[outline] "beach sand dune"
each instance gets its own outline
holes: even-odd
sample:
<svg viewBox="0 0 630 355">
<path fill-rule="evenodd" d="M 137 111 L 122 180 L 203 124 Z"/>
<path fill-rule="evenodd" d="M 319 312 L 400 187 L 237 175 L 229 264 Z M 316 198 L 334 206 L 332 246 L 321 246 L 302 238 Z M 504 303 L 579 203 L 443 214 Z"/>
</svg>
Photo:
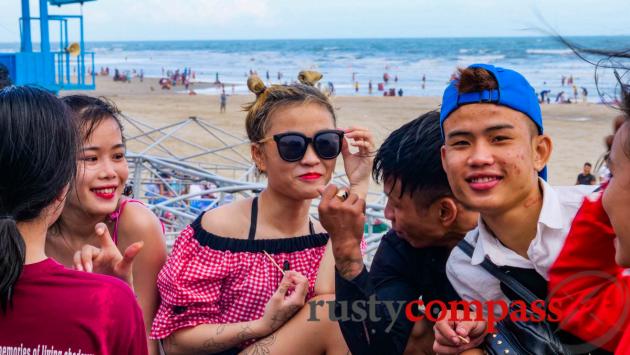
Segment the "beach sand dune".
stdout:
<svg viewBox="0 0 630 355">
<path fill-rule="evenodd" d="M 104 96 L 114 101 L 125 114 L 156 127 L 176 122 L 192 116 L 198 117 L 239 136 L 246 137 L 244 125 L 245 114 L 240 107 L 253 99 L 254 95 L 243 95 L 229 96 L 226 113 L 219 113 L 219 96 L 203 95 L 190 96 L 186 93 L 178 92 L 182 87 L 171 90 L 161 90 L 156 79 L 147 78 L 141 83 L 135 78 L 132 83 L 122 83 L 114 82 L 109 78 L 98 78 L 96 92 L 82 92 L 91 95 Z M 582 103 L 569 105 L 543 105 L 543 114 L 546 132 L 553 138 L 554 148 L 549 168 L 549 181 L 555 185 L 573 185 L 577 176 L 586 160 L 594 164 L 604 151 L 603 139 L 611 130 L 611 121 L 618 113 L 613 109 L 604 105 Z M 337 111 L 339 127 L 347 127 L 355 125 L 366 127 L 373 131 L 379 144 L 394 129 L 425 112 L 439 107 L 440 97 L 385 97 L 375 96 L 359 96 L 333 97 L 333 104 Z M 221 145 L 206 132 L 198 130 L 182 131 L 186 138 L 201 145 L 212 147 Z M 185 147 L 171 146 L 170 149 L 186 151 Z M 242 146 L 241 152 L 249 157 L 249 150 Z M 128 133 L 133 132 L 134 127 L 125 127 Z M 62 97 L 72 92 L 61 92 Z M 197 84 L 197 87 L 205 86 L 209 84 Z"/>
</svg>

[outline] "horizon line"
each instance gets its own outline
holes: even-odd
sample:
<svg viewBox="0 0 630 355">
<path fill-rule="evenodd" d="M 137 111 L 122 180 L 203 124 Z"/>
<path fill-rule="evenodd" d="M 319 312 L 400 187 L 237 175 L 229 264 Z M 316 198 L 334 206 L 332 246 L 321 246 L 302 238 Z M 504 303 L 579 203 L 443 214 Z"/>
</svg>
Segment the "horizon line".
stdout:
<svg viewBox="0 0 630 355">
<path fill-rule="evenodd" d="M 397 40 L 420 39 L 487 39 L 510 38 L 549 38 L 553 40 L 554 36 L 546 35 L 507 35 L 505 36 L 442 36 L 420 37 L 409 36 L 395 37 L 348 37 L 328 38 L 324 37 L 318 38 L 313 37 L 295 38 L 255 38 L 247 39 L 243 38 L 223 39 L 128 39 L 122 40 L 110 39 L 86 40 L 85 43 L 110 42 L 185 42 L 214 41 L 218 42 L 239 41 L 303 41 L 350 40 Z M 604 37 L 630 37 L 630 34 L 613 34 L 603 35 L 600 34 L 596 35 L 567 35 L 562 37 L 567 38 L 581 38 Z M 21 41 L 15 41 L 9 42 L 0 40 L 0 44 L 19 44 Z M 33 42 L 34 45 L 40 42 Z"/>
</svg>

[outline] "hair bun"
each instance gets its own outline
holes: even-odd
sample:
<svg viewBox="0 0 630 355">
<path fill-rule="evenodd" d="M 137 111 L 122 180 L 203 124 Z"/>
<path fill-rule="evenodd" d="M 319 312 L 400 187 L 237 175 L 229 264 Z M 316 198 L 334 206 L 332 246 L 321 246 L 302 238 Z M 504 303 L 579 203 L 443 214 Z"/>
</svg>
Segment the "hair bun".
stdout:
<svg viewBox="0 0 630 355">
<path fill-rule="evenodd" d="M 298 79 L 302 84 L 310 86 L 314 86 L 323 76 L 322 74 L 316 71 L 301 71 L 298 75 Z"/>
<path fill-rule="evenodd" d="M 267 88 L 262 80 L 259 76 L 254 74 L 255 75 L 252 75 L 248 78 L 247 83 L 248 89 L 252 92 L 257 96 L 261 95 Z"/>
</svg>

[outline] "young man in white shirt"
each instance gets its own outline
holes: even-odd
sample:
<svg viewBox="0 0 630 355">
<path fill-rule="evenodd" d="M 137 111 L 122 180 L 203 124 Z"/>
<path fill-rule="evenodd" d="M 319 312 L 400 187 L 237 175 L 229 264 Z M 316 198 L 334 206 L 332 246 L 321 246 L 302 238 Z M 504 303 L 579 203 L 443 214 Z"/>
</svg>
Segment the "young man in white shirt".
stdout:
<svg viewBox="0 0 630 355">
<path fill-rule="evenodd" d="M 552 150 L 552 140 L 543 133 L 542 115 L 535 91 L 523 76 L 515 71 L 477 63 L 459 71 L 459 78 L 451 82 L 444 93 L 441 111 L 441 122 L 445 143 L 441 150 L 442 162 L 455 197 L 465 206 L 480 213 L 479 225 L 464 238 L 475 248 L 471 259 L 459 247 L 453 250 L 447 262 L 447 275 L 454 288 L 464 300 L 488 301 L 493 300 L 509 300 L 501 288 L 500 282 L 480 265 L 486 257 L 498 266 L 519 268 L 536 273 L 546 280 L 548 271 L 561 249 L 574 217 L 585 195 L 592 191 L 594 187 L 578 186 L 559 188 L 551 187 L 546 181 L 546 166 Z M 433 349 L 439 353 L 458 353 L 465 348 L 479 344 L 485 335 L 476 324 L 472 333 L 468 325 L 446 320 L 436 324 L 436 342 Z M 471 338 L 470 344 L 465 344 L 456 335 Z M 546 293 L 546 283 L 541 286 Z"/>
</svg>

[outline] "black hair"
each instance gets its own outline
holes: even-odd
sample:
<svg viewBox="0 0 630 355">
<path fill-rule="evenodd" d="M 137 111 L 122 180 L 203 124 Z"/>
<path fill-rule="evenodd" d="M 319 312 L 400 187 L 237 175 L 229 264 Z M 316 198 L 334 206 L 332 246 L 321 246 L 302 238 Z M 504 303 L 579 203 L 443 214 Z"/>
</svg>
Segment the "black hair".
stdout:
<svg viewBox="0 0 630 355">
<path fill-rule="evenodd" d="M 120 119 L 120 111 L 113 102 L 103 97 L 93 97 L 85 95 L 71 95 L 60 98 L 74 112 L 73 116 L 78 129 L 82 136 L 82 140 L 88 139 L 96 127 L 103 121 L 107 119 L 113 119 L 120 129 L 122 135 L 123 126 Z M 123 134 L 123 144 L 125 141 Z"/>
<path fill-rule="evenodd" d="M 446 174 L 442 167 L 440 150 L 443 143 L 439 124 L 440 116 L 439 111 L 430 111 L 407 123 L 391 133 L 378 150 L 374 162 L 372 172 L 373 178 L 380 183 L 392 179 L 396 183 L 401 183 L 401 196 L 408 192 L 412 197 L 419 192 L 426 203 L 430 203 L 441 197 L 452 195 Z"/>
<path fill-rule="evenodd" d="M 67 106 L 49 92 L 33 87 L 10 86 L 0 91 L 0 172 L 0 221 L 0 306 L 4 314 L 11 303 L 14 286 L 22 271 L 26 252 L 25 243 L 17 227 L 17 222 L 28 222 L 40 216 L 42 210 L 51 204 L 75 176 L 77 147 L 76 130 Z"/>
<path fill-rule="evenodd" d="M 590 162 L 586 162 L 585 164 L 584 162 L 584 166 L 592 167 L 592 164 Z"/>
<path fill-rule="evenodd" d="M 0 90 L 6 87 L 11 85 L 11 83 L 10 74 L 8 69 L 5 65 L 1 64 L 0 65 Z"/>
</svg>

